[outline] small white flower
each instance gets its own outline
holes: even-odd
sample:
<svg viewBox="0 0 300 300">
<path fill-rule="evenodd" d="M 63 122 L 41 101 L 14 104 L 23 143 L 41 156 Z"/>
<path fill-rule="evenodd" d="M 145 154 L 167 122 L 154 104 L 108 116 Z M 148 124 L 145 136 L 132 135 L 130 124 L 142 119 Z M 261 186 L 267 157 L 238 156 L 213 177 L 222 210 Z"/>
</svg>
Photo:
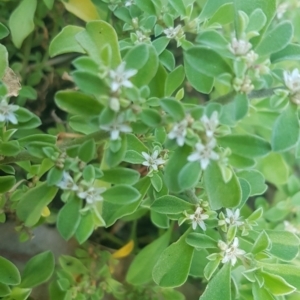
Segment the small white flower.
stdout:
<svg viewBox="0 0 300 300">
<path fill-rule="evenodd" d="M 187 214 L 185 211 L 185 215 L 186 215 L 188 219 L 192 220 L 192 227 L 194 231 L 197 227 L 197 225 L 204 231 L 206 230 L 206 226 L 204 222 L 205 219 L 206 221 L 209 217 L 210 216 L 204 213 L 203 212 L 203 208 L 199 206 L 198 206 L 194 214 Z"/>
<path fill-rule="evenodd" d="M 140 43 L 151 40 L 149 39 L 150 38 L 141 32 L 141 31 L 137 30 L 136 33 L 137 39 L 137 43 Z"/>
<path fill-rule="evenodd" d="M 280 4 L 277 8 L 276 15 L 278 19 L 281 19 L 286 11 L 287 11 L 289 5 L 287 4 L 289 3 L 284 3 Z"/>
<path fill-rule="evenodd" d="M 106 131 L 110 132 L 110 139 L 112 140 L 116 140 L 118 139 L 121 132 L 128 133 L 132 131 L 131 127 L 124 123 L 124 119 L 122 115 L 119 115 L 111 124 L 101 125 L 100 124 L 100 128 Z"/>
<path fill-rule="evenodd" d="M 243 224 L 245 223 L 243 221 L 239 221 L 240 217 L 240 209 L 232 210 L 226 208 L 226 215 L 225 222 L 229 224 L 230 225 L 234 225 L 239 226 Z"/>
<path fill-rule="evenodd" d="M 205 170 L 209 164 L 210 160 L 217 160 L 219 159 L 219 155 L 214 151 L 213 150 L 216 145 L 216 141 L 214 139 L 210 140 L 208 144 L 204 145 L 203 144 L 199 142 L 195 145 L 196 149 L 196 151 L 192 153 L 192 154 L 188 156 L 188 161 L 199 161 L 200 164 L 202 169 Z"/>
<path fill-rule="evenodd" d="M 156 150 L 152 153 L 152 155 L 147 154 L 146 152 L 142 152 L 142 156 L 147 160 L 143 162 L 142 165 L 149 167 L 152 170 L 156 171 L 158 170 L 158 166 L 164 164 L 166 161 L 163 159 L 158 157 L 160 151 Z"/>
<path fill-rule="evenodd" d="M 134 3 L 133 0 L 127 0 L 125 3 L 125 7 L 129 7 L 130 6 Z"/>
<path fill-rule="evenodd" d="M 13 124 L 17 124 L 18 122 L 18 121 L 14 113 L 14 111 L 18 110 L 19 106 L 9 104 L 3 99 L 0 104 L 0 122 L 10 122 Z"/>
<path fill-rule="evenodd" d="M 241 39 L 239 40 L 234 37 L 231 42 L 228 46 L 228 48 L 233 54 L 237 56 L 241 56 L 246 55 L 251 48 L 253 46 L 248 41 Z"/>
<path fill-rule="evenodd" d="M 109 76 L 112 81 L 111 84 L 111 91 L 114 92 L 118 91 L 122 86 L 130 88 L 134 86 L 133 85 L 129 80 L 130 77 L 134 76 L 137 72 L 137 70 L 133 69 L 125 70 L 125 62 L 122 62 L 117 68 L 116 70 L 110 70 L 109 72 Z"/>
<path fill-rule="evenodd" d="M 187 122 L 186 118 L 179 123 L 174 124 L 172 129 L 171 130 L 168 134 L 168 138 L 171 139 L 176 139 L 176 141 L 179 146 L 183 146 L 185 141 L 185 137 L 187 133 L 188 120 Z"/>
<path fill-rule="evenodd" d="M 212 138 L 216 129 L 219 124 L 218 113 L 217 111 L 214 111 L 209 119 L 206 115 L 204 115 L 202 116 L 201 121 L 204 127 L 206 132 L 206 136 L 209 138 Z"/>
<path fill-rule="evenodd" d="M 246 253 L 245 251 L 238 248 L 239 244 L 239 241 L 237 237 L 235 237 L 232 243 L 228 245 L 222 241 L 220 240 L 218 243 L 219 248 L 221 249 L 223 253 L 223 257 L 222 262 L 223 263 L 231 262 L 232 267 L 233 266 L 236 264 L 238 256 L 244 255 Z"/>
<path fill-rule="evenodd" d="M 300 76 L 299 71 L 298 69 L 294 69 L 291 73 L 287 71 L 284 71 L 283 76 L 284 74 L 284 80 L 285 84 L 292 94 L 296 93 L 300 91 Z"/>
<path fill-rule="evenodd" d="M 295 234 L 299 234 L 300 232 L 294 225 L 287 221 L 284 221 L 284 226 L 285 230 L 291 232 Z"/>
<path fill-rule="evenodd" d="M 167 37 L 168 38 L 172 39 L 178 37 L 180 36 L 178 36 L 181 31 L 181 25 L 179 25 L 174 28 L 175 27 L 170 27 L 166 29 L 163 31 Z"/>
<path fill-rule="evenodd" d="M 252 50 L 248 52 L 245 56 L 245 60 L 247 64 L 248 67 L 250 67 L 254 66 L 254 64 L 258 58 L 259 57 L 257 53 L 256 53 Z"/>
<path fill-rule="evenodd" d="M 60 182 L 56 184 L 57 186 L 63 190 L 77 191 L 78 189 L 78 187 L 71 176 L 68 172 L 64 171 L 63 174 L 63 176 Z"/>
<path fill-rule="evenodd" d="M 102 187 L 103 188 L 96 188 L 92 186 L 84 190 L 78 192 L 77 195 L 79 198 L 84 199 L 85 199 L 88 204 L 93 204 L 96 202 L 102 201 L 103 199 L 104 198 L 100 195 L 105 191 L 106 191 L 106 188 Z"/>
</svg>

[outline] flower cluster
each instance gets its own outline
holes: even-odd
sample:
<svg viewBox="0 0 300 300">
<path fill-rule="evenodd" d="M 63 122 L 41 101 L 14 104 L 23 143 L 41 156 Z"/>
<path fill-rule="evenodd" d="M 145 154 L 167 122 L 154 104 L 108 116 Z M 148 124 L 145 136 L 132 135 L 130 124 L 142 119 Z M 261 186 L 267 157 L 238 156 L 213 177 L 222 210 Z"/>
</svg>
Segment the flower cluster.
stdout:
<svg viewBox="0 0 300 300">
<path fill-rule="evenodd" d="M 214 150 L 217 145 L 216 141 L 214 137 L 215 132 L 219 124 L 218 116 L 218 112 L 214 111 L 209 119 L 205 114 L 200 120 L 203 128 L 205 132 L 205 137 L 206 143 L 200 142 L 196 143 L 194 152 L 188 156 L 188 161 L 198 161 L 200 164 L 202 169 L 205 170 L 209 164 L 211 160 L 219 160 L 219 154 L 214 151 Z"/>
<path fill-rule="evenodd" d="M 87 203 L 91 205 L 95 204 L 95 203 L 103 200 L 103 197 L 100 195 L 107 189 L 103 187 L 101 188 L 97 188 L 84 182 L 83 181 L 78 184 L 76 183 L 72 177 L 68 172 L 64 171 L 63 176 L 60 182 L 57 183 L 57 186 L 63 190 L 73 192 L 75 192 L 78 197 L 82 199 L 85 199 Z"/>
</svg>

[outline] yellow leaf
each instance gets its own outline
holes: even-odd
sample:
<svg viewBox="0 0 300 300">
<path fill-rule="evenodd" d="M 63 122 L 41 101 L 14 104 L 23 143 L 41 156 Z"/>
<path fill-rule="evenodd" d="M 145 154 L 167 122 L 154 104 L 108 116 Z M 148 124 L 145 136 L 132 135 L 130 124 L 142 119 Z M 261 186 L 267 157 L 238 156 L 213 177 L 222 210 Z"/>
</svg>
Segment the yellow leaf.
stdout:
<svg viewBox="0 0 300 300">
<path fill-rule="evenodd" d="M 100 18 L 96 8 L 93 3 L 89 0 L 69 0 L 68 2 L 62 1 L 66 9 L 73 14 L 79 18 L 87 22 L 93 20 L 99 20 Z"/>
<path fill-rule="evenodd" d="M 130 240 L 128 243 L 118 250 L 112 254 L 112 257 L 115 258 L 123 258 L 129 255 L 132 251 L 134 247 L 134 243 L 133 240 Z"/>
<path fill-rule="evenodd" d="M 41 216 L 44 217 L 48 217 L 51 213 L 48 207 L 46 206 L 45 206 L 42 211 Z"/>
</svg>

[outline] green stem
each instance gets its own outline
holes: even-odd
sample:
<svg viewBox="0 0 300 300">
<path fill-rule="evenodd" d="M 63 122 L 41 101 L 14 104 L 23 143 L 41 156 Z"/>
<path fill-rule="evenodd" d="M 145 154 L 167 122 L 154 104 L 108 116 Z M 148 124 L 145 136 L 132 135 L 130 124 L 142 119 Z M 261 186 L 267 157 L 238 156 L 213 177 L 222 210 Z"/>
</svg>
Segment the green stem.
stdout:
<svg viewBox="0 0 300 300">
<path fill-rule="evenodd" d="M 84 143 L 84 142 L 88 140 L 93 139 L 97 142 L 102 141 L 108 138 L 109 137 L 109 133 L 102 131 L 98 131 L 93 133 L 92 133 L 83 137 L 77 138 L 73 140 L 65 142 L 60 145 L 58 145 L 58 149 L 62 151 L 64 151 L 73 146 L 80 145 Z M 39 162 L 41 161 L 41 159 L 34 156 L 29 153 L 28 151 L 24 150 L 19 153 L 14 157 L 5 157 L 1 162 L 0 160 L 0 165 L 30 160 L 30 161 Z"/>
<path fill-rule="evenodd" d="M 284 89 L 284 86 L 280 86 L 278 87 L 267 89 L 255 90 L 248 94 L 248 98 L 251 100 L 252 99 L 256 99 L 268 97 L 274 95 L 276 89 Z M 212 102 L 216 102 L 222 104 L 226 104 L 232 102 L 237 93 L 236 91 L 232 91 L 227 94 L 211 100 Z"/>
<path fill-rule="evenodd" d="M 195 190 L 186 190 L 185 193 L 187 195 L 189 202 L 191 202 L 193 204 L 199 204 L 199 200 L 194 191 Z"/>
</svg>

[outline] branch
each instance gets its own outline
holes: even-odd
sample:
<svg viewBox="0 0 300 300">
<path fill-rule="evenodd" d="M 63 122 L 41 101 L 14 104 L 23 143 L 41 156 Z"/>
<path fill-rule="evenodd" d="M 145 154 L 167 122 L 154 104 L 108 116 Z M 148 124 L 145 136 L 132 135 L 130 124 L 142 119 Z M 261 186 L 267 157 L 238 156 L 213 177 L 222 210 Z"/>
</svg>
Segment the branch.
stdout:
<svg viewBox="0 0 300 300">
<path fill-rule="evenodd" d="M 279 86 L 281 87 L 277 87 L 268 89 L 255 90 L 248 94 L 248 98 L 251 100 L 252 99 L 257 99 L 262 98 L 269 97 L 275 94 L 275 90 L 282 89 L 284 89 L 284 86 Z M 232 91 L 224 95 L 219 97 L 211 100 L 211 102 L 214 102 L 222 104 L 226 104 L 232 102 L 237 94 L 237 92 L 236 91 Z"/>
<path fill-rule="evenodd" d="M 109 137 L 109 133 L 102 131 L 98 131 L 93 133 L 92 133 L 83 137 L 78 138 L 62 143 L 59 145 L 57 145 L 59 150 L 64 151 L 73 146 L 79 145 L 84 143 L 84 142 L 88 140 L 93 139 L 97 142 L 102 141 L 108 138 Z M 31 155 L 27 150 L 23 150 L 13 157 L 6 157 L 2 160 L 0 161 L 0 165 L 2 165 L 11 163 L 15 163 L 17 162 L 31 160 L 29 161 L 40 162 L 41 160 L 42 159 L 36 157 L 36 156 Z"/>
</svg>

